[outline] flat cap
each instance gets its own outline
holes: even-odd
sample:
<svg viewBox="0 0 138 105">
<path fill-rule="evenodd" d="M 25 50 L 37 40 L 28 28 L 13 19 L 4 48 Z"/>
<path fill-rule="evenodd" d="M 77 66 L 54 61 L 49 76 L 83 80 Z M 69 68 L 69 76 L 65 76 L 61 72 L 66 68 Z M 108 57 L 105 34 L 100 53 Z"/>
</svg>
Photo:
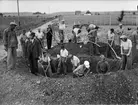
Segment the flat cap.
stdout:
<svg viewBox="0 0 138 105">
<path fill-rule="evenodd" d="M 127 38 L 127 36 L 125 35 L 120 36 L 121 40 L 123 38 Z"/>
</svg>

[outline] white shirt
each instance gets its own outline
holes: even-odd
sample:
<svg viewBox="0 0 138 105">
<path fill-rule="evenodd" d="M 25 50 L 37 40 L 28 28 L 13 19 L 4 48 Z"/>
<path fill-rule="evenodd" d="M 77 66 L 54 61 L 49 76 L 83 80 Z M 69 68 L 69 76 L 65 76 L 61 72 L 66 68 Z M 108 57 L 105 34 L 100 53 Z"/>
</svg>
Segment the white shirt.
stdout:
<svg viewBox="0 0 138 105">
<path fill-rule="evenodd" d="M 34 40 L 34 39 L 32 39 L 31 41 L 33 44 Z"/>
<path fill-rule="evenodd" d="M 42 39 L 44 35 L 43 32 L 37 32 L 36 36 L 37 36 L 38 39 Z"/>
<path fill-rule="evenodd" d="M 30 31 L 26 33 L 26 35 L 29 39 L 31 33 Z"/>
<path fill-rule="evenodd" d="M 121 42 L 121 48 L 122 46 L 124 50 L 129 50 L 127 49 L 132 48 L 132 41 L 129 39 L 128 38 L 126 42 L 122 41 Z"/>
<path fill-rule="evenodd" d="M 80 62 L 79 58 L 77 56 L 73 56 L 73 59 L 71 59 L 72 64 L 75 66 L 77 66 Z"/>
<path fill-rule="evenodd" d="M 77 37 L 78 35 L 79 28 L 74 28 L 73 30 L 76 35 Z"/>
<path fill-rule="evenodd" d="M 65 24 L 63 24 L 59 23 L 59 28 L 60 30 L 64 30 L 66 28 Z"/>
<path fill-rule="evenodd" d="M 62 50 L 61 48 L 60 52 L 60 56 L 63 57 L 67 57 L 68 55 L 68 51 L 66 49 Z"/>
<path fill-rule="evenodd" d="M 108 40 L 114 40 L 114 38 L 115 34 L 113 33 L 111 33 L 110 29 L 108 32 Z"/>
</svg>

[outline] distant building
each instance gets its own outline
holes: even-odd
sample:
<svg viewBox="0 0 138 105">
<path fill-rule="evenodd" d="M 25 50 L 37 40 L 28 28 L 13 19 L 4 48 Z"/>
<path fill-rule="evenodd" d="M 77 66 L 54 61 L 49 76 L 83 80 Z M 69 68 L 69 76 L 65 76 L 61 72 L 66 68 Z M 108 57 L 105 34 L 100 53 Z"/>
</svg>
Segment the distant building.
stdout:
<svg viewBox="0 0 138 105">
<path fill-rule="evenodd" d="M 75 11 L 75 15 L 81 15 L 81 11 Z"/>
<path fill-rule="evenodd" d="M 3 17 L 3 15 L 4 14 L 0 13 L 0 17 Z"/>
</svg>

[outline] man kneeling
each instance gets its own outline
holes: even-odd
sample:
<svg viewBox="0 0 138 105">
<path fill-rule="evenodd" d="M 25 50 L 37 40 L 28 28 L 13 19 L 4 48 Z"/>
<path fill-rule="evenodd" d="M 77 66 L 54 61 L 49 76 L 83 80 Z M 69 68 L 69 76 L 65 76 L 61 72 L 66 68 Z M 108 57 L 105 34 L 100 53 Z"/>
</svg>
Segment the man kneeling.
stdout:
<svg viewBox="0 0 138 105">
<path fill-rule="evenodd" d="M 88 61 L 84 61 L 84 64 L 78 66 L 73 72 L 73 77 L 78 77 L 87 76 L 87 75 L 90 71 L 90 65 Z M 85 72 L 86 70 L 86 74 Z"/>
</svg>

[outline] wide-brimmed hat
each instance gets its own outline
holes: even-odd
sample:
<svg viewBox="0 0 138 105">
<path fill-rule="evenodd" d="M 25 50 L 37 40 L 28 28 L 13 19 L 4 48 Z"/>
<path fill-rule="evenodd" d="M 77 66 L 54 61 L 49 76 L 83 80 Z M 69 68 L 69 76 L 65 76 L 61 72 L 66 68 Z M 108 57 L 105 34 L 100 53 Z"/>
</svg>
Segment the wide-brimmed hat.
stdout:
<svg viewBox="0 0 138 105">
<path fill-rule="evenodd" d="M 122 26 L 124 24 L 120 23 L 119 26 Z"/>
<path fill-rule="evenodd" d="M 122 35 L 121 37 L 120 35 L 120 39 L 127 38 L 127 36 L 126 35 Z"/>
<path fill-rule="evenodd" d="M 86 68 L 90 68 L 90 66 L 89 61 L 84 61 L 84 64 Z"/>
<path fill-rule="evenodd" d="M 14 22 L 10 22 L 10 25 L 14 25 L 16 26 L 18 25 Z"/>
<path fill-rule="evenodd" d="M 103 54 L 99 56 L 101 57 L 99 58 L 103 58 L 104 60 L 105 56 Z"/>
<path fill-rule="evenodd" d="M 89 28 L 93 28 L 93 30 L 96 26 L 97 25 L 91 24 L 90 23 Z"/>
</svg>

